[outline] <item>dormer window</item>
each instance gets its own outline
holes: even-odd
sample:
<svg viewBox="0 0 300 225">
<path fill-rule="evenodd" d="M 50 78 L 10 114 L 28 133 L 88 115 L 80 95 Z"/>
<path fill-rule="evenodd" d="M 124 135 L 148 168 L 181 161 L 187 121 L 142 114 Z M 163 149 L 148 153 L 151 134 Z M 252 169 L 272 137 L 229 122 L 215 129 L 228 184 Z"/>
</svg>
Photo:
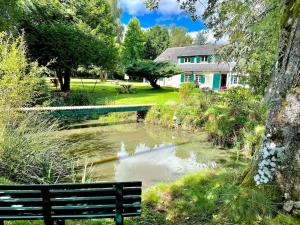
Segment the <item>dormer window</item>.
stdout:
<svg viewBox="0 0 300 225">
<path fill-rule="evenodd" d="M 202 61 L 204 62 L 208 62 L 208 56 L 202 56 Z"/>
<path fill-rule="evenodd" d="M 185 63 L 190 63 L 190 57 L 185 57 L 184 60 Z"/>
</svg>

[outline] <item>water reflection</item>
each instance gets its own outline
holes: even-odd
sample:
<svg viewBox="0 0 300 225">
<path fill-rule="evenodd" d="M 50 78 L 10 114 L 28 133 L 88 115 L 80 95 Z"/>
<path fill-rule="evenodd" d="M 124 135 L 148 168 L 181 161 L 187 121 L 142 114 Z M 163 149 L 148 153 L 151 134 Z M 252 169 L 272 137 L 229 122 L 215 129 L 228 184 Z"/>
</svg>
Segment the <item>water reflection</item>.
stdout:
<svg viewBox="0 0 300 225">
<path fill-rule="evenodd" d="M 62 135 L 72 143 L 72 153 L 74 156 L 82 159 L 83 164 L 86 162 L 93 163 L 94 167 L 91 175 L 94 181 L 126 181 L 139 180 L 143 181 L 144 186 L 148 187 L 156 183 L 172 181 L 187 173 L 198 171 L 207 168 L 213 168 L 219 165 L 220 160 L 224 159 L 226 152 L 218 150 L 207 141 L 206 134 L 202 132 L 198 133 L 179 132 L 161 128 L 134 124 L 118 125 L 93 128 L 78 129 L 63 131 Z"/>
<path fill-rule="evenodd" d="M 134 154 L 130 156 L 126 150 L 126 146 L 123 142 L 118 153 L 119 160 L 115 166 L 115 181 L 142 180 L 145 187 L 150 186 L 157 182 L 166 181 L 172 181 L 180 176 L 187 173 L 192 172 L 198 171 L 207 168 L 212 168 L 216 167 L 216 161 L 210 161 L 203 163 L 197 162 L 196 156 L 194 152 L 190 152 L 188 159 L 183 159 L 176 156 L 176 145 L 170 144 L 162 144 L 152 149 L 148 147 L 144 144 L 139 144 L 136 148 Z"/>
</svg>

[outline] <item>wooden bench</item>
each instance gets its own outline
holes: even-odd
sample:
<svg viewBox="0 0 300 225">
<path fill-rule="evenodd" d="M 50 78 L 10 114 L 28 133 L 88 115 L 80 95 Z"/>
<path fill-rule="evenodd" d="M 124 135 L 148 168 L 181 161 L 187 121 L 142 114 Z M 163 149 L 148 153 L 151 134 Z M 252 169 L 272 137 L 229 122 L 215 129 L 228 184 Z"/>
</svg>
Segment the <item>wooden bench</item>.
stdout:
<svg viewBox="0 0 300 225">
<path fill-rule="evenodd" d="M 141 204 L 142 182 L 108 182 L 106 183 L 80 184 L 65 184 L 43 185 L 0 185 L 0 225 L 3 225 L 5 220 L 44 220 L 45 225 L 64 225 L 66 219 L 86 219 L 109 218 L 114 218 L 117 225 L 122 225 L 125 217 L 133 217 L 141 215 Z"/>
</svg>

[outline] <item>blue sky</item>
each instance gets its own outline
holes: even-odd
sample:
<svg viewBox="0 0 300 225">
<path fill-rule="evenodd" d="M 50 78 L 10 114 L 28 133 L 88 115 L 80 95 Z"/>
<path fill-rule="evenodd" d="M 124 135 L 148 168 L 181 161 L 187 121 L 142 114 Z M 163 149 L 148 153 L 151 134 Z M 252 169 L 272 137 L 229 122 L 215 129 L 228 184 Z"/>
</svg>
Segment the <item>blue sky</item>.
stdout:
<svg viewBox="0 0 300 225">
<path fill-rule="evenodd" d="M 125 11 L 122 16 L 121 20 L 123 24 L 128 24 L 128 23 L 132 17 L 136 17 L 140 20 L 142 28 L 147 28 L 156 25 L 166 25 L 168 26 L 172 24 L 176 24 L 177 26 L 181 26 L 186 28 L 189 32 L 193 32 L 201 30 L 206 29 L 204 25 L 203 25 L 201 21 L 197 21 L 193 22 L 189 17 L 183 14 L 173 15 L 163 16 L 159 13 L 157 12 L 153 12 L 142 15 L 131 15 L 127 12 Z"/>
<path fill-rule="evenodd" d="M 160 6 L 158 10 L 154 11 L 150 11 L 144 7 L 144 0 L 119 0 L 120 7 L 124 11 L 121 19 L 123 24 L 127 25 L 132 17 L 136 17 L 140 20 L 142 28 L 147 28 L 156 25 L 168 25 L 175 24 L 179 26 L 185 27 L 188 31 L 194 33 L 200 30 L 206 29 L 202 22 L 198 21 L 194 22 L 183 12 L 179 8 L 176 0 L 161 0 Z M 199 6 L 199 8 L 201 14 L 202 6 Z"/>
</svg>

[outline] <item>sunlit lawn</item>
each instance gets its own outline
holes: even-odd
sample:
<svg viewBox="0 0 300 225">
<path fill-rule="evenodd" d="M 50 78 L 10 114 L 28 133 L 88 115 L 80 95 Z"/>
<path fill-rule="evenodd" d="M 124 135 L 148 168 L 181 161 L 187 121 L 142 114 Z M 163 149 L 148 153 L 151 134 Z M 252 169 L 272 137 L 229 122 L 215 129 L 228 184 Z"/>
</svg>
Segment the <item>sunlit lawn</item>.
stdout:
<svg viewBox="0 0 300 225">
<path fill-rule="evenodd" d="M 96 79 L 77 79 L 73 78 L 71 81 L 71 91 L 85 91 L 89 93 L 93 98 L 96 98 L 96 105 L 105 104 L 162 104 L 174 102 L 178 102 L 179 98 L 178 94 L 178 90 L 176 88 L 166 87 L 156 90 L 149 85 L 137 82 L 129 82 L 136 89 L 137 93 L 127 94 L 117 94 L 115 89 L 116 85 L 111 82 L 98 82 L 95 87 Z M 121 81 L 119 84 L 126 83 L 125 81 Z"/>
</svg>

